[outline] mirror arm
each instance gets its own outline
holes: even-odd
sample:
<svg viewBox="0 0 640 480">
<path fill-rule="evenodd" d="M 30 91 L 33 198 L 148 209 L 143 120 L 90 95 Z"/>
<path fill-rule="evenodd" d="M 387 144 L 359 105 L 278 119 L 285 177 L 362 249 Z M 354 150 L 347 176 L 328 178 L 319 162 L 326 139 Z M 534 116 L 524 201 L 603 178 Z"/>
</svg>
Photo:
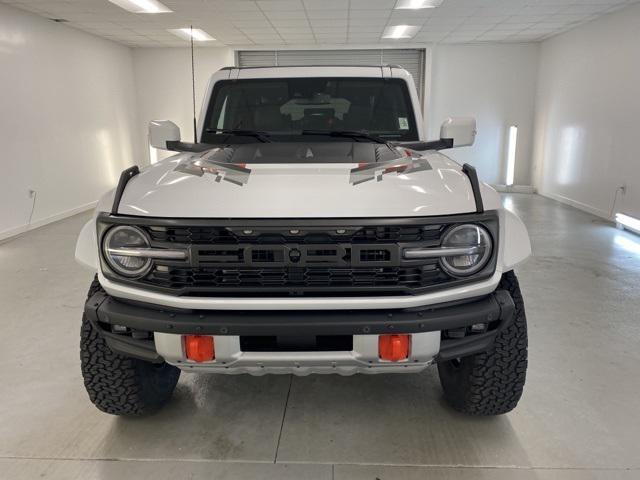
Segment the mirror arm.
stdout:
<svg viewBox="0 0 640 480">
<path fill-rule="evenodd" d="M 177 141 L 166 141 L 166 149 L 171 151 L 182 152 L 186 152 L 199 153 L 216 148 L 216 145 L 209 144 L 203 143 L 193 143 Z"/>
<path fill-rule="evenodd" d="M 446 149 L 453 148 L 454 144 L 454 139 L 445 138 L 439 140 L 423 142 L 405 143 L 399 144 L 399 146 L 418 151 L 434 151 Z"/>
</svg>

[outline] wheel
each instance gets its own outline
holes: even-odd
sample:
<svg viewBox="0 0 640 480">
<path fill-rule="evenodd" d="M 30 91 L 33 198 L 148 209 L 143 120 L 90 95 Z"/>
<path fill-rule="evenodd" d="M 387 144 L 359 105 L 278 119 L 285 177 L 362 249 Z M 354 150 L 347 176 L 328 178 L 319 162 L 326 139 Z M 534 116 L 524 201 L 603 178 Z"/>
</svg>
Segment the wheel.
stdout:
<svg viewBox="0 0 640 480">
<path fill-rule="evenodd" d="M 522 395 L 525 382 L 527 363 L 527 328 L 524 304 L 516 274 L 512 271 L 504 274 L 497 289 L 509 290 L 515 305 L 514 321 L 505 329 L 499 333 L 491 350 L 455 360 L 439 363 L 438 368 L 440 380 L 447 402 L 455 409 L 464 413 L 475 415 L 498 415 L 508 413 L 516 407 Z"/>
<path fill-rule="evenodd" d="M 97 408 L 104 412 L 115 415 L 139 416 L 157 410 L 169 401 L 180 375 L 179 369 L 166 363 L 155 364 L 124 356 L 113 352 L 90 321 L 83 315 L 81 332 L 80 353 L 82 373 L 85 387 L 91 400 Z M 102 289 L 96 277 L 89 288 L 89 297 Z"/>
</svg>

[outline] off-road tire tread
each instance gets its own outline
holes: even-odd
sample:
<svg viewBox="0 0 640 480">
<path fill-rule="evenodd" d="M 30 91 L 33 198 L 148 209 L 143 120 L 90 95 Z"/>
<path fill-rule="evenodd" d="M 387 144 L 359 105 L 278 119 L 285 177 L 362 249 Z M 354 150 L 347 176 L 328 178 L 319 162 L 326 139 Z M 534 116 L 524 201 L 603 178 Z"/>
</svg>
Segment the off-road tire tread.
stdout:
<svg viewBox="0 0 640 480">
<path fill-rule="evenodd" d="M 512 271 L 504 274 L 497 289 L 509 290 L 515 305 L 514 321 L 496 337 L 495 344 L 490 351 L 473 355 L 462 359 L 466 366 L 459 371 L 461 378 L 456 379 L 458 389 L 447 388 L 446 367 L 439 366 L 441 382 L 445 391 L 445 398 L 453 408 L 467 414 L 484 416 L 505 414 L 513 410 L 517 405 L 523 393 L 526 377 L 528 351 L 527 326 L 524 304 L 516 274 Z"/>
<path fill-rule="evenodd" d="M 139 416 L 156 410 L 169 401 L 180 373 L 178 369 L 167 364 L 157 367 L 141 360 L 124 356 L 113 352 L 84 314 L 82 320 L 80 350 L 81 366 L 84 384 L 90 399 L 99 410 L 114 415 Z M 96 277 L 91 284 L 88 297 L 102 289 Z M 152 387 L 150 378 L 154 375 L 162 375 L 163 381 L 159 389 L 157 383 Z"/>
</svg>

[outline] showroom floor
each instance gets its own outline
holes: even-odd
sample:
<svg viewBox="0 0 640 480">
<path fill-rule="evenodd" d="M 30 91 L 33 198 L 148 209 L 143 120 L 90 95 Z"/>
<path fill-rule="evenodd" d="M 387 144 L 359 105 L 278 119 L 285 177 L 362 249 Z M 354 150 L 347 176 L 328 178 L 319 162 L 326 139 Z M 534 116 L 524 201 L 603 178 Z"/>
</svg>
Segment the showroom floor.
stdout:
<svg viewBox="0 0 640 480">
<path fill-rule="evenodd" d="M 530 333 L 530 365 L 524 398 L 514 413 L 498 418 L 471 418 L 456 413 L 444 405 L 435 367 L 419 375 L 289 377 L 205 376 L 183 374 L 171 405 L 154 416 L 140 419 L 115 418 L 99 412 L 88 401 L 79 371 L 78 336 L 83 299 L 92 275 L 73 262 L 75 237 L 90 214 L 82 214 L 37 230 L 0 245 L 0 383 L 0 479 L 185 479 L 414 479 L 640 479 L 640 417 L 637 393 L 640 382 L 640 237 L 618 231 L 597 218 L 539 196 L 510 195 L 504 201 L 520 214 L 530 229 L 535 257 L 518 270 L 528 310 Z"/>
</svg>

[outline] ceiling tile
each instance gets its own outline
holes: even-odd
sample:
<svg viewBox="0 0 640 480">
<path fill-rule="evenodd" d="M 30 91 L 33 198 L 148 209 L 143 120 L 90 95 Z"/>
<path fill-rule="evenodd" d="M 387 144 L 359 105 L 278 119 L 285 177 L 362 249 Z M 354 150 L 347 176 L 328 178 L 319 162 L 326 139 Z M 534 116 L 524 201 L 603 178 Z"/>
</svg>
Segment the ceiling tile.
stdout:
<svg viewBox="0 0 640 480">
<path fill-rule="evenodd" d="M 204 3 L 210 6 L 210 8 L 220 12 L 236 11 L 254 11 L 258 9 L 258 7 L 256 3 L 252 1 L 224 0 L 209 0 Z M 179 11 L 184 0 L 176 0 L 171 3 L 171 8 L 175 11 Z M 169 3 L 165 0 L 160 0 L 164 3 L 169 6 Z M 200 0 L 198 3 L 202 5 L 203 2 Z"/>
<path fill-rule="evenodd" d="M 283 11 L 302 10 L 304 9 L 303 4 L 300 0 L 257 0 L 258 7 L 265 12 Z"/>
<path fill-rule="evenodd" d="M 389 11 L 395 8 L 396 0 L 350 0 L 350 8 L 353 10 L 385 10 Z"/>
<path fill-rule="evenodd" d="M 229 22 L 238 28 L 267 28 L 271 26 L 274 22 L 270 22 L 266 19 L 259 20 L 253 19 L 255 20 L 234 20 Z"/>
<path fill-rule="evenodd" d="M 307 16 L 305 10 L 293 10 L 289 11 L 266 11 L 265 13 L 266 17 L 270 20 L 289 19 L 305 19 L 306 21 Z"/>
<path fill-rule="evenodd" d="M 278 33 L 283 34 L 302 34 L 309 33 L 309 29 L 308 28 L 300 27 L 277 27 L 277 29 Z"/>
<path fill-rule="evenodd" d="M 500 23 L 512 17 L 506 16 L 488 16 L 486 17 L 480 16 L 478 17 L 469 17 L 465 19 L 463 23 L 466 24 L 480 25 L 487 24 L 495 24 Z"/>
<path fill-rule="evenodd" d="M 312 10 L 307 12 L 307 15 L 310 20 L 319 19 L 348 19 L 348 14 L 347 10 Z"/>
<path fill-rule="evenodd" d="M 388 23 L 386 18 L 376 19 L 359 19 L 349 18 L 349 26 L 354 26 L 375 27 L 384 26 Z"/>
<path fill-rule="evenodd" d="M 305 7 L 307 11 L 318 10 L 347 10 L 349 5 L 348 0 L 303 0 Z"/>
<path fill-rule="evenodd" d="M 370 10 L 363 10 L 351 11 L 348 18 L 355 19 L 383 18 L 387 19 L 391 16 L 392 12 L 387 10 L 377 10 L 374 9 Z"/>
<path fill-rule="evenodd" d="M 347 18 L 342 18 L 338 19 L 311 19 L 310 22 L 312 28 L 327 26 L 347 26 L 348 22 Z"/>
</svg>

